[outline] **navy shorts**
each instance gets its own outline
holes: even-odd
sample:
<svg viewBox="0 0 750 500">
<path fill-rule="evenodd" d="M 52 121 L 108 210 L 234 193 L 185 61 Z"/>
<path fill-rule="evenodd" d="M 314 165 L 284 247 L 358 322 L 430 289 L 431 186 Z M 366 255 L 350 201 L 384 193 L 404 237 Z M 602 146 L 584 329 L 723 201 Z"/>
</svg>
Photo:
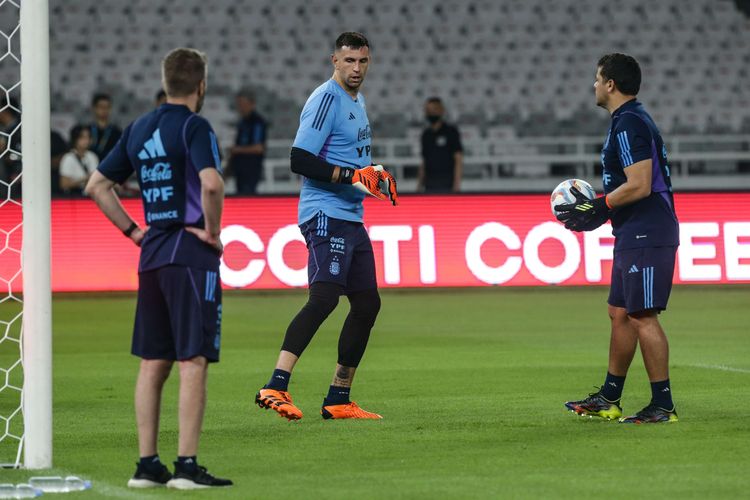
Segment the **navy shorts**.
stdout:
<svg viewBox="0 0 750 500">
<path fill-rule="evenodd" d="M 203 355 L 211 363 L 219 360 L 222 306 L 222 293 L 218 272 L 176 265 L 140 273 L 135 323 L 132 344 L 132 354 L 145 359 L 184 360 Z"/>
<path fill-rule="evenodd" d="M 330 218 L 320 211 L 316 216 L 300 226 L 309 251 L 308 264 L 308 281 L 310 285 L 316 282 L 329 282 L 341 285 L 347 293 L 368 290 L 377 288 L 374 254 L 369 236 L 362 223 Z"/>
<path fill-rule="evenodd" d="M 662 311 L 666 309 L 671 290 L 675 264 L 675 258 L 677 247 L 649 247 L 621 250 L 615 250 L 608 303 L 613 306 L 625 308 L 629 314 L 650 310 Z"/>
</svg>

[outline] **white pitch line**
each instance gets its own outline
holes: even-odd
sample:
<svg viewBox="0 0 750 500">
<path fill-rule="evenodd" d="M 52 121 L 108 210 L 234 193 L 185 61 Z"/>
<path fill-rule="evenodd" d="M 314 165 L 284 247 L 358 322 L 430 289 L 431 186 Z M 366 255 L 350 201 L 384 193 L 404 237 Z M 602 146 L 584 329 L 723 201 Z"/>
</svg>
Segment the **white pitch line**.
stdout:
<svg viewBox="0 0 750 500">
<path fill-rule="evenodd" d="M 112 498 L 120 498 L 133 499 L 142 498 L 142 496 L 132 489 L 129 489 L 124 486 L 122 487 L 115 486 L 101 481 L 97 481 L 92 489 L 94 492 L 98 492 Z"/>
<path fill-rule="evenodd" d="M 699 368 L 717 370 L 730 372 L 741 373 L 750 373 L 750 369 L 739 368 L 722 365 L 697 364 L 692 364 L 688 366 L 690 366 Z"/>
</svg>

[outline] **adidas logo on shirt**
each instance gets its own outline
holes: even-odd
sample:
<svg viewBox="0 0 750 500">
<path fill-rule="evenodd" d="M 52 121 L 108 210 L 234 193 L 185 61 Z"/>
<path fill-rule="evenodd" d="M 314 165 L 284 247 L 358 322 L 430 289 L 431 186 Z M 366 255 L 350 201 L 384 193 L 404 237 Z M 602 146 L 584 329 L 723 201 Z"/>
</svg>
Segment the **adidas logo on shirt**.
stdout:
<svg viewBox="0 0 750 500">
<path fill-rule="evenodd" d="M 155 182 L 169 180 L 173 177 L 170 163 L 161 161 L 155 163 L 150 166 L 144 163 L 141 167 L 141 180 L 144 182 Z M 145 160 L 160 158 L 167 156 L 162 143 L 159 128 L 153 133 L 152 137 L 145 142 L 143 148 L 138 154 L 138 159 Z"/>
<path fill-rule="evenodd" d="M 145 142 L 142 150 L 138 154 L 138 158 L 142 160 L 152 159 L 160 157 L 165 157 L 167 156 L 162 143 L 159 128 L 153 133 L 152 137 Z"/>
<path fill-rule="evenodd" d="M 350 112 L 349 115 L 348 120 L 352 120 L 356 119 L 355 115 L 354 114 Z"/>
<path fill-rule="evenodd" d="M 628 272 L 629 273 L 638 273 L 639 271 L 639 270 L 635 264 L 633 265 L 632 265 Z"/>
</svg>

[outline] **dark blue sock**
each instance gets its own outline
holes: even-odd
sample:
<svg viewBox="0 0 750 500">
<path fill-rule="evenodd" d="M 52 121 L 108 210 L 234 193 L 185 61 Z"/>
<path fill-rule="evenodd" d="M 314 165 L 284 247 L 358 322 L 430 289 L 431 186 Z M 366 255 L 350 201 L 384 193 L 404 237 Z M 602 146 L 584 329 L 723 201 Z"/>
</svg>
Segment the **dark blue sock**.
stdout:
<svg viewBox="0 0 750 500">
<path fill-rule="evenodd" d="M 607 373 L 604 384 L 601 390 L 602 396 L 609 401 L 613 402 L 618 401 L 621 397 L 625 381 L 625 377 L 615 376 L 608 372 Z"/>
<path fill-rule="evenodd" d="M 663 381 L 655 382 L 651 382 L 652 398 L 652 403 L 666 410 L 672 410 L 674 406 L 672 399 L 669 378 Z"/>
<path fill-rule="evenodd" d="M 282 391 L 287 391 L 289 382 L 291 377 L 291 373 L 280 369 L 275 369 L 270 380 L 264 387 L 264 388 Z"/>
<path fill-rule="evenodd" d="M 188 469 L 186 470 L 191 470 L 197 468 L 197 456 L 177 456 L 177 462 L 183 470 Z"/>
<path fill-rule="evenodd" d="M 324 401 L 324 406 L 333 405 L 337 405 L 346 404 L 350 402 L 350 387 L 340 387 L 331 385 L 329 388 L 329 392 Z"/>
<path fill-rule="evenodd" d="M 158 454 L 149 456 L 141 457 L 140 458 L 139 466 L 147 470 L 160 469 L 162 465 Z"/>
</svg>

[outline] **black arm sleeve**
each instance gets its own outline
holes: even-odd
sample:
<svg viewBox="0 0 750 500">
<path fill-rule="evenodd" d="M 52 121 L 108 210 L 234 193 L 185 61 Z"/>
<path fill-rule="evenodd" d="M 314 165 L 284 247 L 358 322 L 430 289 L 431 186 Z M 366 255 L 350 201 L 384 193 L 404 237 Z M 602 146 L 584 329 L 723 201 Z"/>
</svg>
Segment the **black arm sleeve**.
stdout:
<svg viewBox="0 0 750 500">
<path fill-rule="evenodd" d="M 324 182 L 331 182 L 335 166 L 330 164 L 302 148 L 292 147 L 290 156 L 291 164 L 291 170 L 296 173 L 312 179 Z"/>
</svg>

